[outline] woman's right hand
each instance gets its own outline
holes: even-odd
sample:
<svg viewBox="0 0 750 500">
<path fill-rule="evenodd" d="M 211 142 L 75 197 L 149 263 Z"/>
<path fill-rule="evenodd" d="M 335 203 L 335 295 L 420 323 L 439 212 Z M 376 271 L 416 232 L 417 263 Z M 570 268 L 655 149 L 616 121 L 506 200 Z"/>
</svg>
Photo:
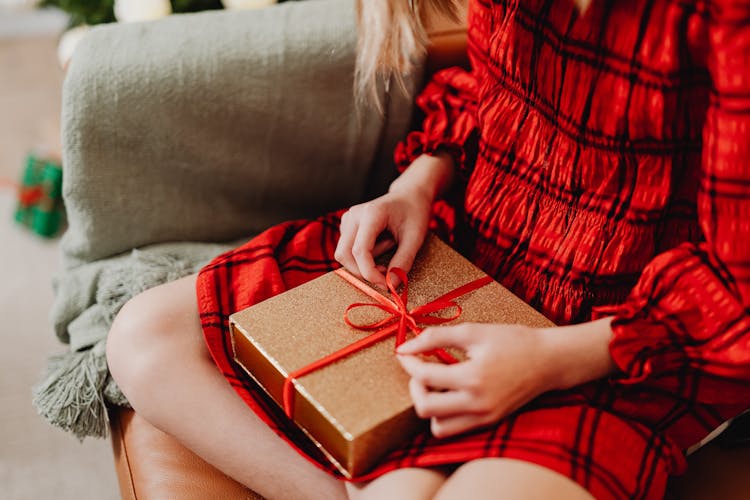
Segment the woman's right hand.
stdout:
<svg viewBox="0 0 750 500">
<path fill-rule="evenodd" d="M 386 267 L 375 265 L 375 258 L 397 246 L 388 268 L 399 267 L 408 273 L 427 233 L 431 208 L 434 199 L 447 189 L 453 178 L 453 160 L 449 155 L 439 154 L 435 156 L 423 155 L 416 159 L 406 171 L 392 183 L 388 193 L 371 201 L 353 207 L 343 215 L 340 227 L 340 237 L 335 253 L 335 259 L 356 276 L 378 285 L 385 285 Z"/>
<path fill-rule="evenodd" d="M 410 190 L 390 192 L 371 201 L 351 207 L 342 217 L 340 228 L 341 234 L 335 253 L 335 259 L 354 275 L 377 285 L 385 285 L 385 267 L 374 264 L 376 258 L 396 246 L 396 251 L 387 268 L 398 267 L 408 272 L 411 267 L 417 252 L 423 243 L 428 228 L 432 198 L 425 192 L 416 189 Z"/>
</svg>

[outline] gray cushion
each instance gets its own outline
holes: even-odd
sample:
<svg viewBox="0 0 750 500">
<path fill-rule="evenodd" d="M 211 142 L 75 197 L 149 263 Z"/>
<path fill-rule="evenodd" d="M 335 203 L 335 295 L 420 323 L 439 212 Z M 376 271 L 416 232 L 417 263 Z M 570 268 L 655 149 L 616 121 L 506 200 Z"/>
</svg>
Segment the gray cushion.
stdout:
<svg viewBox="0 0 750 500">
<path fill-rule="evenodd" d="M 95 29 L 75 52 L 64 87 L 63 131 L 65 176 L 64 191 L 71 226 L 61 242 L 67 268 L 147 244 L 170 241 L 222 241 L 249 235 L 283 220 L 310 216 L 358 202 L 383 188 L 392 172 L 391 153 L 395 141 L 405 134 L 411 108 L 409 96 L 393 95 L 386 115 L 367 108 L 358 114 L 351 91 L 356 39 L 352 0 L 289 2 L 262 10 L 230 11 L 174 16 L 157 22 L 108 26 Z"/>
</svg>

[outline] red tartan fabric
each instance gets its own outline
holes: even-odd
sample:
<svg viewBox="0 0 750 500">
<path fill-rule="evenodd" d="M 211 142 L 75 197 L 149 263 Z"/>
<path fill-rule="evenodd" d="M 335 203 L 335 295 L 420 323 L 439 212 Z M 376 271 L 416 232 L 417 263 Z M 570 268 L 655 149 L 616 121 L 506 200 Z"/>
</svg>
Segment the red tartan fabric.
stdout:
<svg viewBox="0 0 750 500">
<path fill-rule="evenodd" d="M 584 16 L 568 0 L 472 1 L 469 6 L 469 51 L 473 71 L 450 69 L 437 74 L 417 101 L 425 113 L 424 127 L 410 134 L 396 151 L 396 163 L 404 169 L 419 154 L 446 150 L 456 158 L 462 173 L 455 216 L 435 222 L 471 260 L 557 323 L 575 323 L 606 315 L 615 315 L 610 352 L 623 373 L 610 379 L 541 397 L 493 427 L 443 441 L 424 434 L 390 455 L 362 481 L 400 467 L 459 463 L 483 456 L 507 456 L 538 463 L 574 479 L 598 498 L 661 498 L 667 476 L 684 470 L 683 452 L 721 422 L 750 406 L 750 60 L 750 1 L 595 0 Z M 198 283 L 199 308 L 208 345 L 217 364 L 241 397 L 281 436 L 322 467 L 335 473 L 281 413 L 229 360 L 227 315 L 332 270 L 340 212 L 311 221 L 297 221 L 275 226 L 240 248 L 221 256 L 202 271 Z"/>
</svg>

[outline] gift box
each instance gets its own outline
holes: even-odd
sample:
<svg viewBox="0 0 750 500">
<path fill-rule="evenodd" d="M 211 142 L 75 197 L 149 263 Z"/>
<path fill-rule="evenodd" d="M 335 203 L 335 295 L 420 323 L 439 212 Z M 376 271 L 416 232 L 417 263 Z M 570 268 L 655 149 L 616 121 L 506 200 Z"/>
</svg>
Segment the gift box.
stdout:
<svg viewBox="0 0 750 500">
<path fill-rule="evenodd" d="M 408 377 L 394 355 L 396 344 L 428 324 L 470 322 L 521 324 L 533 327 L 553 326 L 550 321 L 496 282 L 435 236 L 428 236 L 408 276 L 407 294 L 402 284 L 398 297 L 384 290 L 376 290 L 340 269 L 234 314 L 229 318 L 235 360 L 290 416 L 345 476 L 350 478 L 362 475 L 387 453 L 400 447 L 427 423 L 415 415 L 408 389 Z M 441 351 L 430 355 L 438 362 L 451 362 L 461 358 L 461 353 Z M 405 308 L 398 304 L 409 299 Z"/>
<path fill-rule="evenodd" d="M 62 196 L 62 167 L 52 160 L 39 158 L 33 154 L 28 154 L 19 191 L 17 208 L 15 214 L 15 221 L 27 227 L 40 236 L 49 237 L 55 236 L 61 228 L 64 217 L 64 210 Z"/>
</svg>

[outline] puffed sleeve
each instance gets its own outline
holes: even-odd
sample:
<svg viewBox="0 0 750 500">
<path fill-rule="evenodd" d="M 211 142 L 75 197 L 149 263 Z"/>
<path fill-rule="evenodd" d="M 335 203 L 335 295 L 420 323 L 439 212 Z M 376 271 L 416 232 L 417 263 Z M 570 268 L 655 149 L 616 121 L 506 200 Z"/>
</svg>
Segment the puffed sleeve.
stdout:
<svg viewBox="0 0 750 500">
<path fill-rule="evenodd" d="M 461 68 L 456 67 L 438 71 L 416 100 L 417 105 L 425 115 L 421 130 L 411 132 L 396 148 L 394 156 L 395 162 L 401 172 L 422 154 L 434 154 L 439 151 L 449 153 L 456 163 L 457 170 L 467 176 L 473 166 L 476 156 L 476 136 L 477 80 L 473 74 Z"/>
<path fill-rule="evenodd" d="M 698 198 L 698 215 L 705 242 L 698 244 L 684 244 L 658 256 L 648 265 L 627 301 L 615 311 L 610 354 L 623 373 L 615 382 L 627 384 L 644 382 L 658 385 L 691 401 L 742 409 L 750 406 L 750 1 L 711 3 L 708 24 L 709 47 L 708 66 L 714 88 L 704 124 L 701 181 Z"/>
</svg>

